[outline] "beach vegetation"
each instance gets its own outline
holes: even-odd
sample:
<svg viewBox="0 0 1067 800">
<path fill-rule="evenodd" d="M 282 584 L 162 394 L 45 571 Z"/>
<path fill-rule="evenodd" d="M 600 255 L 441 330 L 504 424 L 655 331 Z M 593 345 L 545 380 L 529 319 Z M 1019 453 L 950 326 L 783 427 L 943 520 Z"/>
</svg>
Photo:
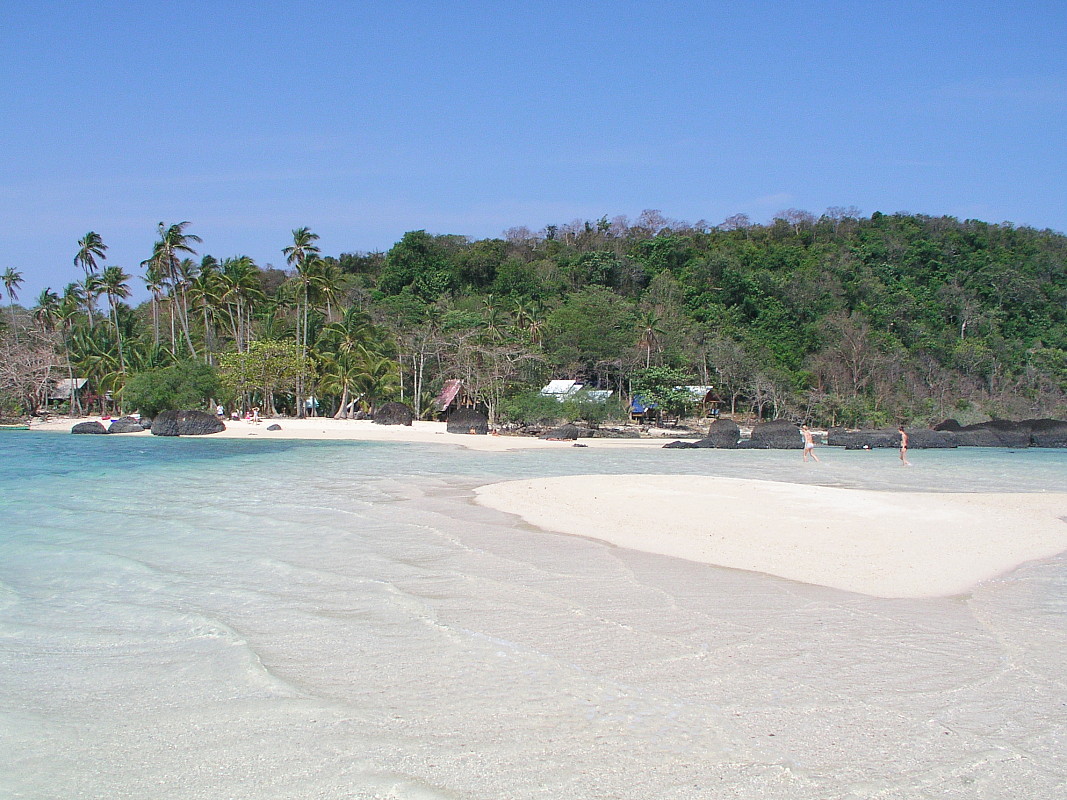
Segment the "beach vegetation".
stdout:
<svg viewBox="0 0 1067 800">
<path fill-rule="evenodd" d="M 165 410 L 201 409 L 220 396 L 220 380 L 215 368 L 201 360 L 187 359 L 168 366 L 148 369 L 131 375 L 124 385 L 123 398 L 125 405 L 130 408 L 139 410 L 142 415 L 152 417 Z"/>
<path fill-rule="evenodd" d="M 191 222 L 159 223 L 138 277 L 107 263 L 108 248 L 101 234 L 91 230 L 73 246 L 75 274 L 62 290 L 45 289 L 29 309 L 19 304 L 20 272 L 4 271 L 0 342 L 45 347 L 48 380 L 87 378 L 89 386 L 73 403 L 76 414 L 86 398 L 114 411 L 145 400 L 144 375 L 192 361 L 217 367 L 224 384 L 241 403 L 258 403 L 267 413 L 349 415 L 392 399 L 410 404 L 420 419 L 434 413 L 431 400 L 447 380 L 455 380 L 495 418 L 527 423 L 543 417 L 534 395 L 546 379 L 565 378 L 614 394 L 612 403 L 556 407 L 559 420 L 622 418 L 632 395 L 645 392 L 670 417 L 707 412 L 673 395 L 675 385 L 714 386 L 719 412 L 755 420 L 785 416 L 815 424 L 855 426 L 905 420 L 933 422 L 948 415 L 1067 416 L 1067 237 L 1054 231 L 918 214 L 864 214 L 837 206 L 820 215 L 788 208 L 761 224 L 737 213 L 716 225 L 670 219 L 659 212 L 549 224 L 537 231 L 520 225 L 485 239 L 411 229 L 386 251 L 325 254 L 317 234 L 305 226 L 292 229 L 281 270 L 240 256 L 218 259 L 204 252 Z M 28 409 L 40 396 L 13 384 L 3 392 Z"/>
</svg>

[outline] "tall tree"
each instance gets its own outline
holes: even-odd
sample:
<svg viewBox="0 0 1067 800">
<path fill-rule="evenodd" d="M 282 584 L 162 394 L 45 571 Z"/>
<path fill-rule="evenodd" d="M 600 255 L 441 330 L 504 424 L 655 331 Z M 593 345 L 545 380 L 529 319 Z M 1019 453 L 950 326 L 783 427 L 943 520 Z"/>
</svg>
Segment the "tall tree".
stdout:
<svg viewBox="0 0 1067 800">
<path fill-rule="evenodd" d="M 81 267 L 85 274 L 85 280 L 86 298 L 90 328 L 94 323 L 94 303 L 95 297 L 90 290 L 91 279 L 97 272 L 99 267 L 98 261 L 106 260 L 106 252 L 108 248 L 104 243 L 100 234 L 90 231 L 78 241 L 78 250 L 74 258 L 74 264 Z"/>
<path fill-rule="evenodd" d="M 283 248 L 287 263 L 296 270 L 293 279 L 302 296 L 302 324 L 298 325 L 298 338 L 301 350 L 301 364 L 306 363 L 307 351 L 307 333 L 309 300 L 316 273 L 321 263 L 317 257 L 320 251 L 315 242 L 320 238 L 307 227 L 292 230 L 293 244 Z M 305 381 L 301 380 L 297 387 L 298 416 L 302 418 L 305 414 L 303 398 Z M 298 307 L 298 319 L 301 311 Z"/>
<path fill-rule="evenodd" d="M 187 221 L 168 225 L 162 222 L 158 224 L 159 240 L 155 243 L 152 257 L 145 264 L 156 263 L 162 273 L 170 282 L 175 301 L 175 311 L 190 354 L 195 357 L 196 353 L 192 340 L 189 327 L 186 291 L 188 274 L 183 272 L 180 255 L 197 255 L 192 243 L 199 243 L 203 240 L 198 236 L 184 232 L 191 223 Z"/>
<path fill-rule="evenodd" d="M 131 277 L 121 267 L 113 265 L 105 268 L 100 276 L 101 286 L 108 299 L 111 317 L 113 322 L 116 338 L 120 370 L 124 372 L 126 367 L 123 352 L 121 329 L 119 325 L 118 308 L 118 300 L 130 297 L 130 289 L 127 282 Z"/>
<path fill-rule="evenodd" d="M 16 320 L 14 310 L 14 301 L 18 298 L 17 291 L 23 282 L 23 277 L 21 272 L 11 267 L 5 269 L 1 279 L 7 294 L 12 323 L 12 328 L 15 334 L 16 342 L 18 339 L 18 332 L 16 326 Z"/>
</svg>

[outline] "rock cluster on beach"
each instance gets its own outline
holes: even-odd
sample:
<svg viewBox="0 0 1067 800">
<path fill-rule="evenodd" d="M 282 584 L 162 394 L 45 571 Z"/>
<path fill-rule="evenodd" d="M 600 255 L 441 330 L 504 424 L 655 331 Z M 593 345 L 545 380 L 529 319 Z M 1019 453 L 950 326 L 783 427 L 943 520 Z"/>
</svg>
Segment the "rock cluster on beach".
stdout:
<svg viewBox="0 0 1067 800">
<path fill-rule="evenodd" d="M 910 449 L 932 449 L 966 447 L 1052 448 L 1067 447 L 1067 421 L 1048 419 L 1035 419 L 1019 421 L 997 420 L 962 426 L 955 420 L 949 419 L 930 428 L 906 428 Z M 742 439 L 738 426 L 732 420 L 716 420 L 709 428 L 708 437 L 695 441 L 673 441 L 664 446 L 673 449 L 718 448 L 767 449 L 802 449 L 803 443 L 798 427 L 788 420 L 777 420 L 756 424 L 749 439 Z M 827 445 L 854 449 L 896 448 L 900 446 L 900 432 L 894 428 L 849 431 L 841 428 L 830 428 L 827 434 Z"/>
<path fill-rule="evenodd" d="M 213 415 L 205 412 L 193 410 L 182 410 L 178 411 L 163 411 L 152 420 L 151 433 L 158 436 L 179 436 L 206 435 L 220 432 L 226 429 L 224 423 Z"/>
</svg>

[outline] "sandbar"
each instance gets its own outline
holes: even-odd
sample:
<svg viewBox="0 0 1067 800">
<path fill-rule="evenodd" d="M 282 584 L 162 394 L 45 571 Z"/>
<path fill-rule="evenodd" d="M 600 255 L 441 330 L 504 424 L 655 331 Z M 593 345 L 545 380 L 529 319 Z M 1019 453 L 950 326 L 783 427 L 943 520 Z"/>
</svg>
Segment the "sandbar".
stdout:
<svg viewBox="0 0 1067 800">
<path fill-rule="evenodd" d="M 1067 493 L 966 493 L 886 492 L 705 476 L 657 475 L 584 475 L 494 483 L 476 489 L 477 503 L 514 514 L 538 528 L 601 540 L 617 546 L 725 567 L 760 572 L 796 581 L 886 598 L 911 598 L 959 595 L 1026 562 L 1051 557 L 1067 550 Z"/>
</svg>

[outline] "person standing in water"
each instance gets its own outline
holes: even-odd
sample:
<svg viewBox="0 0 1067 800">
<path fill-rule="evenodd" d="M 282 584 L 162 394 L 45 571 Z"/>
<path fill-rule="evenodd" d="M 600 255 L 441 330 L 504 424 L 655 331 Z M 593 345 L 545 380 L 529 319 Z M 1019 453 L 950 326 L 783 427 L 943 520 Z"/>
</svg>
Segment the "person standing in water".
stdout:
<svg viewBox="0 0 1067 800">
<path fill-rule="evenodd" d="M 801 432 L 803 439 L 803 461 L 807 462 L 810 456 L 814 461 L 819 462 L 820 460 L 814 453 L 814 440 L 811 432 L 807 425 L 801 426 Z"/>
<path fill-rule="evenodd" d="M 900 443 L 899 456 L 903 466 L 911 466 L 909 461 L 907 460 L 908 440 L 908 435 L 902 425 L 897 428 L 900 434 Z"/>
</svg>

